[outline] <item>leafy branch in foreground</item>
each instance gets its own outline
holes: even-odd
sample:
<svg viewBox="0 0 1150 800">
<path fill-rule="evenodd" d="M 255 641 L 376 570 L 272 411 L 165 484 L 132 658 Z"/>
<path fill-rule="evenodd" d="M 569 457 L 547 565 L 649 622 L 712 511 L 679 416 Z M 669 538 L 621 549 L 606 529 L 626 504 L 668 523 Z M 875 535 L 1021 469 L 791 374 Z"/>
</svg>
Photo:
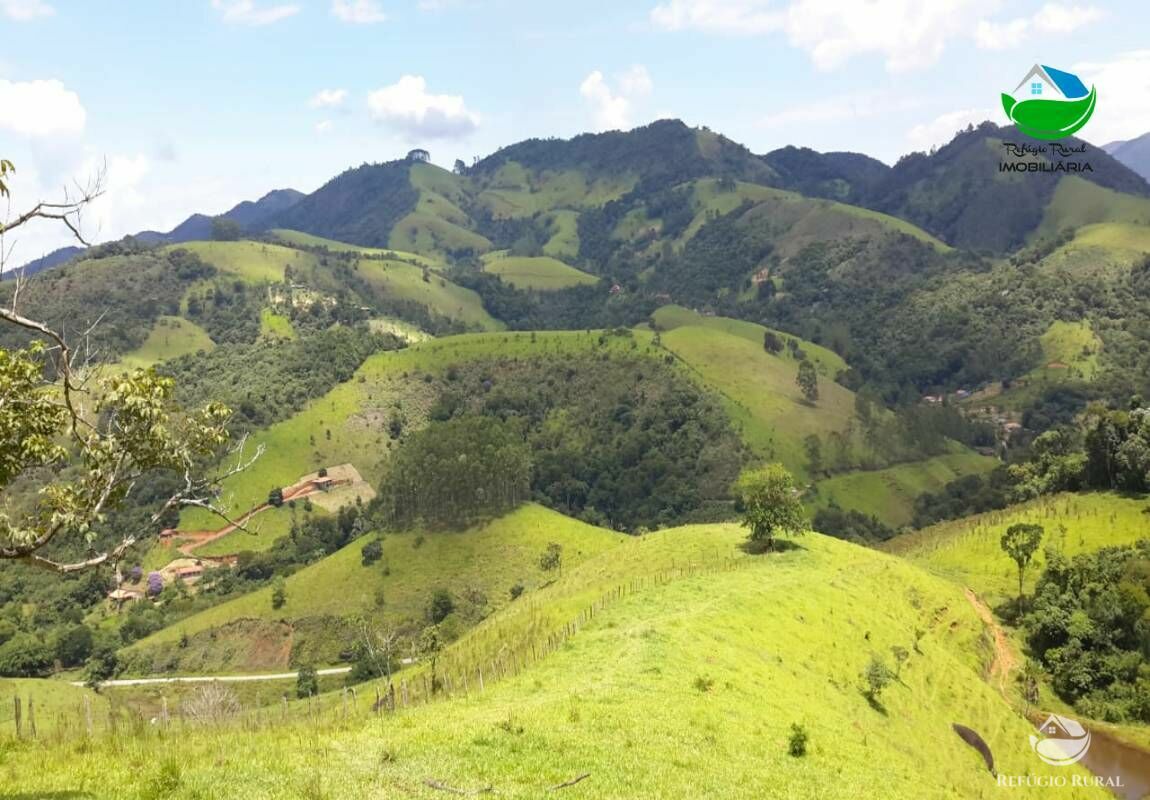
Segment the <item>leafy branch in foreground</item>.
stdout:
<svg viewBox="0 0 1150 800">
<path fill-rule="evenodd" d="M 246 468 L 262 451 L 245 460 L 243 439 L 231 447 L 227 426 L 231 410 L 214 401 L 188 413 L 177 407 L 173 399 L 175 382 L 148 369 L 106 376 L 90 366 L 90 354 L 74 351 L 64 333 L 19 313 L 20 280 L 7 307 L 0 307 L 0 321 L 25 330 L 31 342 L 16 350 L 0 349 L 0 490 L 9 490 L 0 509 L 0 560 L 19 560 L 61 572 L 74 572 L 108 562 L 115 565 L 132 546 L 154 529 L 167 512 L 190 506 L 208 509 L 227 519 L 212 501 L 222 480 Z M 99 548 L 96 527 L 143 481 L 162 470 L 179 476 L 178 488 L 160 504 L 143 525 L 121 533 L 118 544 Z M 79 203 L 41 204 L 0 227 L 0 235 L 37 218 L 62 220 L 53 209 L 70 209 L 63 220 L 78 240 L 84 242 L 78 230 L 79 211 L 99 194 L 98 189 L 84 193 Z M 8 195 L 3 179 L 12 170 L 9 162 L 0 163 L 0 185 Z M 78 539 L 83 544 L 81 557 L 63 558 L 58 552 L 75 552 Z M 222 463 L 230 450 L 233 463 L 210 472 L 210 465 Z M 91 328 L 80 336 L 86 344 Z"/>
</svg>

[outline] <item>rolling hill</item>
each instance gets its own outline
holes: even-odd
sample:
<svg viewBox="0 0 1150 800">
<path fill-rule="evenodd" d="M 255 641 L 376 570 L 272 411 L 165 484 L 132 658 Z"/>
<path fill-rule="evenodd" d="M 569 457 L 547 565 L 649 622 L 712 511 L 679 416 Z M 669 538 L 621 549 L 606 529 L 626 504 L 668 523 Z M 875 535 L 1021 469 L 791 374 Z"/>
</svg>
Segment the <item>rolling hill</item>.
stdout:
<svg viewBox="0 0 1150 800">
<path fill-rule="evenodd" d="M 960 584 L 973 587 L 993 603 L 1009 599 L 1017 593 L 1017 567 L 1000 548 L 1000 538 L 1007 527 L 1018 522 L 1038 523 L 1046 529 L 1044 545 L 1053 545 L 1069 556 L 1115 545 L 1129 544 L 1146 537 L 1144 500 L 1108 493 L 1051 495 L 1005 509 L 942 523 L 894 538 L 884 545 L 883 549 L 919 564 Z M 1028 592 L 1046 563 L 1041 548 L 1036 554 L 1027 576 Z"/>
<path fill-rule="evenodd" d="M 980 677 L 983 624 L 957 587 L 895 558 L 813 534 L 803 537 L 792 551 L 750 559 L 736 549 L 744 532 L 732 525 L 671 530 L 625 543 L 567 572 L 559 581 L 498 613 L 438 656 L 440 675 L 467 664 L 473 676 L 466 693 L 458 671 L 452 699 L 418 705 L 382 719 L 369 715 L 370 693 L 361 690 L 352 719 L 341 719 L 338 695 L 322 719 L 298 703 L 298 723 L 250 723 L 258 731 L 187 727 L 180 736 L 144 736 L 134 741 L 129 759 L 121 743 L 99 738 L 71 756 L 59 770 L 41 769 L 52 745 L 30 745 L 8 753 L 5 774 L 30 792 L 62 792 L 79 786 L 102 795 L 121 790 L 127 780 L 182 798 L 226 784 L 231 797 L 349 796 L 403 786 L 412 797 L 441 797 L 445 786 L 467 792 L 490 786 L 506 797 L 531 797 L 582 775 L 577 792 L 597 797 L 662 796 L 791 797 L 797 784 L 817 795 L 867 797 L 912 798 L 927 796 L 945 798 L 995 797 L 1000 790 L 981 757 L 950 730 L 954 721 L 972 727 L 988 742 L 1000 774 L 1087 775 L 1080 767 L 1051 768 L 1038 761 L 1025 745 L 1031 727 Z M 578 616 L 579 629 L 498 681 L 482 654 L 500 641 L 514 653 Z M 893 645 L 910 653 L 899 677 L 873 706 L 861 695 L 858 676 L 872 657 L 888 658 Z M 801 725 L 809 737 L 803 757 L 787 755 L 791 725 Z M 299 737 L 320 734 L 314 758 L 299 758 Z M 1066 788 L 1067 797 L 1106 797 L 1104 789 Z M 419 667 L 399 673 L 408 688 L 420 684 Z M 1047 796 L 1048 789 L 1022 787 L 1018 796 Z M 480 689 L 477 667 L 487 666 L 488 683 Z M 594 617 L 579 613 L 595 603 Z"/>
<path fill-rule="evenodd" d="M 510 589 L 517 584 L 530 593 L 549 581 L 539 566 L 539 556 L 552 541 L 562 545 L 565 570 L 624 542 L 624 535 L 585 524 L 536 505 L 526 505 L 509 515 L 464 531 L 447 533 L 416 530 L 388 533 L 382 538 L 383 556 L 379 563 L 363 566 L 361 551 L 368 539 L 356 540 L 338 552 L 293 574 L 286 582 L 287 602 L 277 610 L 271 605 L 271 586 L 201 612 L 134 644 L 123 656 L 132 673 L 213 673 L 287 669 L 303 663 L 334 663 L 354 643 L 357 632 L 348 620 L 364 615 L 378 625 L 404 626 L 424 619 L 432 593 L 440 587 L 454 594 L 458 608 L 443 629 L 461 631 L 511 602 Z M 232 645 L 222 649 L 216 643 L 225 637 Z M 346 590 L 333 594 L 332 586 L 346 586 Z"/>
</svg>

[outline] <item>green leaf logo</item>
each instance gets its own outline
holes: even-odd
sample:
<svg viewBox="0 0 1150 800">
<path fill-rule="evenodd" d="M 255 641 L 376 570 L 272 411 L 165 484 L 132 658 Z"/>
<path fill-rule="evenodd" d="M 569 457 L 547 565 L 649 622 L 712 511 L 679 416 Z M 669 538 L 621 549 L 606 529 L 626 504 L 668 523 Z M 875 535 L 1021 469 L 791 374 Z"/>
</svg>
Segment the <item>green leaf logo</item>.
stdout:
<svg viewBox="0 0 1150 800">
<path fill-rule="evenodd" d="M 1097 90 L 1092 85 L 1089 90 L 1075 74 L 1036 63 L 1010 95 L 1004 92 L 1001 96 L 1004 112 L 1020 131 L 1034 138 L 1045 140 L 1056 140 L 1072 135 L 1083 127 L 1091 118 L 1097 102 Z"/>
</svg>

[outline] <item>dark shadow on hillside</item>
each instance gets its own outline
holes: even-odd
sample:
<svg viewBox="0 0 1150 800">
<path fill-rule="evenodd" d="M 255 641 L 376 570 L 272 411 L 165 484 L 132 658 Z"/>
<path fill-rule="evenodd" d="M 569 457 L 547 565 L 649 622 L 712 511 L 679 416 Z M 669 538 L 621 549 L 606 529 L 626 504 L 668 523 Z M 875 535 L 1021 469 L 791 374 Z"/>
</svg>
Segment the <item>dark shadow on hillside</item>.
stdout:
<svg viewBox="0 0 1150 800">
<path fill-rule="evenodd" d="M 1030 610 L 1031 601 L 1029 597 L 1024 600 L 1021 608 L 1017 597 L 1013 597 L 1002 602 L 995 606 L 992 610 L 995 616 L 1005 624 L 1014 627 L 1018 626 L 1022 616 Z"/>
<path fill-rule="evenodd" d="M 765 542 L 748 540 L 738 546 L 745 553 L 749 555 L 768 555 L 798 550 L 806 550 L 802 546 L 791 540 L 785 539 L 777 539 L 768 547 Z"/>
<path fill-rule="evenodd" d="M 868 704 L 873 709 L 884 716 L 889 716 L 888 710 L 874 694 L 864 690 L 860 690 L 860 693 L 866 700 Z"/>
</svg>

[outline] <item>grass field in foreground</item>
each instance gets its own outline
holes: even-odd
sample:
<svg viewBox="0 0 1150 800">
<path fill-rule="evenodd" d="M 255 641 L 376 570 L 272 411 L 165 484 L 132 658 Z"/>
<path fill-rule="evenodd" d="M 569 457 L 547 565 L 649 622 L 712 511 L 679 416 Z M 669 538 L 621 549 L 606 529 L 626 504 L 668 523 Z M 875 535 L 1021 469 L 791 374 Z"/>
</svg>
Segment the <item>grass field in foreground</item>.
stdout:
<svg viewBox="0 0 1150 800">
<path fill-rule="evenodd" d="M 975 728 L 990 745 L 1000 774 L 1084 776 L 1080 768 L 1047 768 L 1028 747 L 1029 726 L 980 677 L 983 627 L 959 588 L 896 558 L 812 534 L 795 549 L 759 558 L 738 570 L 697 575 L 640 590 L 606 606 L 560 649 L 515 676 L 456 698 L 377 718 L 364 713 L 371 692 L 360 691 L 359 716 L 345 723 L 327 721 L 251 731 L 187 729 L 178 736 L 146 736 L 58 749 L 33 742 L 10 746 L 0 764 L 0 780 L 30 797 L 78 790 L 97 798 L 339 798 L 389 796 L 443 798 L 443 785 L 471 793 L 490 786 L 493 797 L 535 798 L 581 774 L 588 777 L 562 792 L 572 798 L 854 798 L 870 800 L 1001 798 L 1004 794 L 977 754 L 951 731 L 953 721 Z M 594 559 L 539 593 L 540 608 L 607 571 L 623 579 L 664 554 L 664 545 L 735 551 L 744 532 L 733 526 L 701 526 L 654 534 Z M 890 659 L 891 646 L 904 646 L 911 654 L 877 710 L 860 694 L 859 675 L 873 654 Z M 791 724 L 801 724 L 810 736 L 805 757 L 787 754 Z M 1059 797 L 1104 799 L 1105 791 L 1066 787 Z M 1010 797 L 1050 797 L 1048 787 L 1010 789 Z M 914 651 L 916 628 L 924 632 Z"/>
<path fill-rule="evenodd" d="M 531 289 L 543 291 L 549 291 L 567 288 L 574 286 L 596 284 L 599 279 L 549 256 L 529 257 L 510 256 L 504 250 L 484 256 L 484 271 L 497 275 L 504 281 L 520 289 Z"/>
<path fill-rule="evenodd" d="M 1019 522 L 1037 523 L 1046 529 L 1043 542 L 1027 572 L 1025 586 L 1029 592 L 1045 564 L 1044 549 L 1051 544 L 1069 555 L 1093 551 L 1103 547 L 1128 544 L 1150 535 L 1145 509 L 1149 506 L 1146 499 L 1127 497 L 1112 493 L 1067 494 L 1040 497 L 1024 504 L 955 521 L 945 522 L 891 539 L 882 549 L 907 558 L 937 573 L 978 591 L 992 604 L 1014 597 L 1017 592 L 1017 566 L 1000 548 L 1001 536 L 1010 525 Z"/>
<path fill-rule="evenodd" d="M 15 699 L 20 698 L 23 730 L 25 735 L 30 735 L 29 700 L 32 704 L 37 732 L 42 735 L 54 733 L 62 729 L 75 732 L 83 729 L 86 717 L 85 698 L 87 698 L 94 718 L 99 718 L 101 723 L 105 722 L 108 711 L 108 702 L 106 698 L 88 689 L 73 686 L 66 682 L 57 680 L 8 678 L 0 678 L 0 740 L 15 735 Z"/>
</svg>

